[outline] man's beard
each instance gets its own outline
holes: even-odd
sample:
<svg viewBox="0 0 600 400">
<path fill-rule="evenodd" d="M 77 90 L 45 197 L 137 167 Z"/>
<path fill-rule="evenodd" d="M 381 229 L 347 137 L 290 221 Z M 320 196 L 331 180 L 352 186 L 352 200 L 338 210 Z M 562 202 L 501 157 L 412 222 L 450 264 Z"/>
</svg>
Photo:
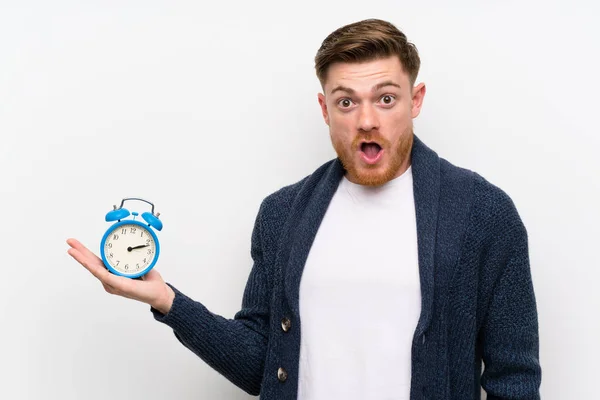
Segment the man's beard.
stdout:
<svg viewBox="0 0 600 400">
<path fill-rule="evenodd" d="M 354 183 L 369 186 L 379 186 L 395 178 L 402 165 L 410 155 L 414 138 L 412 126 L 409 131 L 402 134 L 396 143 L 392 143 L 380 136 L 378 132 L 359 133 L 353 140 L 350 147 L 345 143 L 339 140 L 334 140 L 332 135 L 332 144 L 342 164 L 346 171 L 353 179 Z M 360 145 L 363 140 L 377 142 L 386 153 L 387 163 L 383 169 L 380 163 L 373 165 L 363 164 L 357 157 L 357 153 L 360 149 Z"/>
</svg>

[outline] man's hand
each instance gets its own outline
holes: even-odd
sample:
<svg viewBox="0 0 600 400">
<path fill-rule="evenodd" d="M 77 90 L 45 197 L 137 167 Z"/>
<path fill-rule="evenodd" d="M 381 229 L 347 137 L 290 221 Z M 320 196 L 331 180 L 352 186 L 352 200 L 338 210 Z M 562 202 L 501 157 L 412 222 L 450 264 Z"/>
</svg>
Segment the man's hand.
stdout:
<svg viewBox="0 0 600 400">
<path fill-rule="evenodd" d="M 153 307 L 164 314 L 168 313 L 172 305 L 175 294 L 171 288 L 166 284 L 158 272 L 154 269 L 150 270 L 141 280 L 136 280 L 115 275 L 109 272 L 105 267 L 102 260 L 78 241 L 75 239 L 68 239 L 67 244 L 71 247 L 67 252 L 101 282 L 106 292 L 146 303 Z"/>
</svg>

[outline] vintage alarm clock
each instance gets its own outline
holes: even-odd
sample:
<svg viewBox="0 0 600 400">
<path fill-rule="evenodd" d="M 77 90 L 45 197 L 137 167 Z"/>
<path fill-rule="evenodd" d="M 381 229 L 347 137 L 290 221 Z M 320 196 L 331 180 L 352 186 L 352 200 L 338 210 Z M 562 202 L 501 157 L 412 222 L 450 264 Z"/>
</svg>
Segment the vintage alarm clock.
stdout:
<svg viewBox="0 0 600 400">
<path fill-rule="evenodd" d="M 160 250 L 159 241 L 154 230 L 161 231 L 164 224 L 158 219 L 159 213 L 154 213 L 154 204 L 146 200 L 138 198 L 124 198 L 119 207 L 113 206 L 113 210 L 107 213 L 104 219 L 108 222 L 117 221 L 108 228 L 101 241 L 101 257 L 107 269 L 114 274 L 130 278 L 138 278 L 148 273 L 156 264 Z M 131 212 L 123 207 L 124 202 L 129 200 L 137 200 L 147 203 L 152 207 L 150 212 L 142 212 L 141 217 L 144 222 L 136 219 L 139 215 L 137 212 Z"/>
</svg>

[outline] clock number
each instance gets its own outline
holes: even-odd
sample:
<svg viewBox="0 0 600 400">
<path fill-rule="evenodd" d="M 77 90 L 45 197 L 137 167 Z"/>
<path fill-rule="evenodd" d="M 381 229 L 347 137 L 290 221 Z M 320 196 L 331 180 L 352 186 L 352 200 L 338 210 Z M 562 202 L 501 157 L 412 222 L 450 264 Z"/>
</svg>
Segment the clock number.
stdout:
<svg viewBox="0 0 600 400">
<path fill-rule="evenodd" d="M 127 232 L 126 228 L 122 228 L 121 233 L 121 234 L 125 235 Z"/>
<path fill-rule="evenodd" d="M 143 237 L 144 231 L 143 230 L 139 231 L 141 232 L 141 235 L 139 236 Z"/>
<path fill-rule="evenodd" d="M 148 255 L 152 254 L 152 250 L 150 249 L 148 249 L 147 252 Z"/>
<path fill-rule="evenodd" d="M 109 256 L 109 258 L 113 258 L 113 253 L 110 253 Z"/>
<path fill-rule="evenodd" d="M 135 234 L 136 232 L 136 228 L 134 227 L 132 227 L 130 231 L 131 233 Z"/>
<path fill-rule="evenodd" d="M 146 239 L 146 245 L 149 245 L 151 241 L 151 239 Z"/>
<path fill-rule="evenodd" d="M 128 264 L 125 264 L 124 267 L 125 270 L 128 270 L 129 266 Z"/>
<path fill-rule="evenodd" d="M 118 240 L 119 239 L 119 235 L 117 234 L 113 234 L 113 240 Z"/>
<path fill-rule="evenodd" d="M 144 264 L 148 263 L 147 262 L 147 258 L 144 258 L 143 261 Z"/>
<path fill-rule="evenodd" d="M 141 268 L 139 266 L 139 264 L 140 263 L 136 264 L 136 269 L 137 269 Z"/>
<path fill-rule="evenodd" d="M 107 247 L 110 248 L 112 248 L 112 243 L 108 243 Z"/>
<path fill-rule="evenodd" d="M 116 262 L 116 266 L 118 266 L 120 262 L 120 260 L 117 260 Z"/>
</svg>

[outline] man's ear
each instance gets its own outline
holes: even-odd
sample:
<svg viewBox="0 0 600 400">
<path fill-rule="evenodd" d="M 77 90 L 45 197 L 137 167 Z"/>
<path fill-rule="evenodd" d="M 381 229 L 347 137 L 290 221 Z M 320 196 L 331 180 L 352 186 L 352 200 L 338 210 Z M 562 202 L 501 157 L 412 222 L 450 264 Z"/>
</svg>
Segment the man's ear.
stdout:
<svg viewBox="0 0 600 400">
<path fill-rule="evenodd" d="M 412 107 L 411 112 L 412 118 L 416 118 L 420 113 L 426 91 L 426 87 L 424 83 L 421 83 L 413 88 L 412 101 Z"/>
<path fill-rule="evenodd" d="M 325 122 L 329 127 L 329 118 L 326 101 L 324 94 L 320 93 L 318 95 L 318 101 L 321 108 L 322 114 Z"/>
</svg>

